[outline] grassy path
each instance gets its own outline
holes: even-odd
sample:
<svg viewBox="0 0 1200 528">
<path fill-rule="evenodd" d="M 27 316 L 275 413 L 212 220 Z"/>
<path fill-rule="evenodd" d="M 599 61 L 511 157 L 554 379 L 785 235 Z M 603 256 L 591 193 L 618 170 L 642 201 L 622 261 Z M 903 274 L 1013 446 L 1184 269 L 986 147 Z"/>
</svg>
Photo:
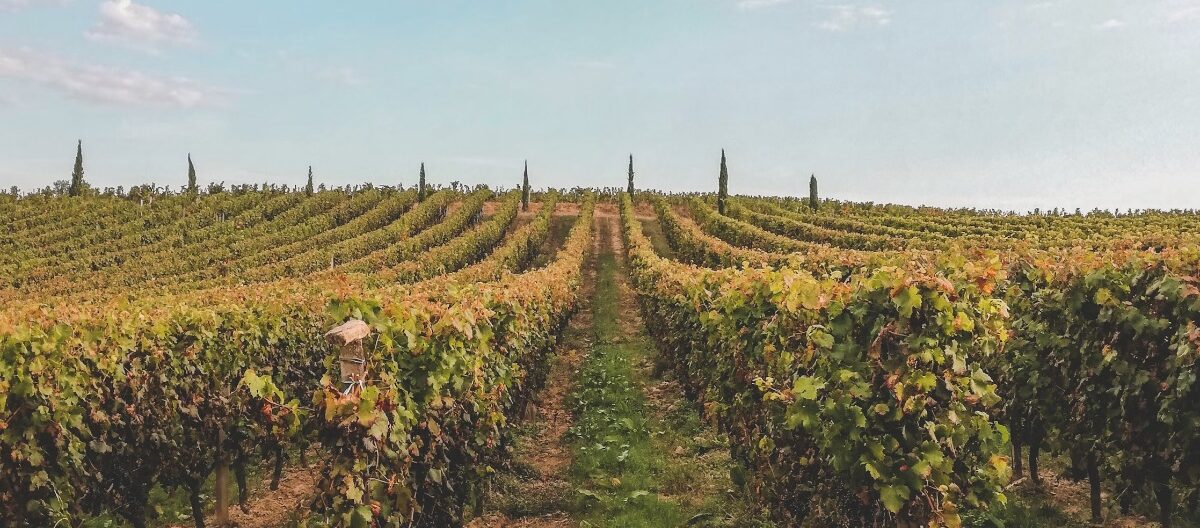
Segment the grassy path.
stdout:
<svg viewBox="0 0 1200 528">
<path fill-rule="evenodd" d="M 654 349 L 638 315 L 636 299 L 627 282 L 615 211 L 597 210 L 597 244 L 587 275 L 586 303 L 572 321 L 557 358 L 537 416 L 527 425 L 515 451 L 512 472 L 499 479 L 490 502 L 494 512 L 472 523 L 471 527 L 580 527 L 769 526 L 735 493 L 729 481 L 730 463 L 726 440 L 700 421 L 698 410 L 684 399 L 676 382 L 651 376 Z"/>
</svg>

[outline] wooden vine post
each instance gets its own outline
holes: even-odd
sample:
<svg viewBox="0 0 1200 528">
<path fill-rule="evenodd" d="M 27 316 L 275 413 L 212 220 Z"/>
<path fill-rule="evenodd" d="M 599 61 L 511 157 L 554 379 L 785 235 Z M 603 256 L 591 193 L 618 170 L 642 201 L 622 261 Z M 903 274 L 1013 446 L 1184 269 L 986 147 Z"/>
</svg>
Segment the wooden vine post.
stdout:
<svg viewBox="0 0 1200 528">
<path fill-rule="evenodd" d="M 363 320 L 352 319 L 334 328 L 324 335 L 330 344 L 339 347 L 340 364 L 339 365 L 341 382 L 345 385 L 344 390 L 349 390 L 352 385 L 360 385 L 366 380 L 367 372 L 367 364 L 362 340 L 370 334 L 370 328 Z"/>
<path fill-rule="evenodd" d="M 215 475 L 214 489 L 215 509 L 215 522 L 217 526 L 223 527 L 229 525 L 229 465 L 224 453 L 225 432 L 223 428 L 218 433 L 217 465 Z"/>
<path fill-rule="evenodd" d="M 230 501 L 229 484 L 229 461 L 225 451 L 226 431 L 222 426 L 218 432 L 214 486 L 214 495 L 215 505 L 214 510 L 215 524 L 220 527 L 229 526 L 229 505 Z M 227 398 L 229 397 L 228 390 L 224 388 L 223 395 Z"/>
</svg>

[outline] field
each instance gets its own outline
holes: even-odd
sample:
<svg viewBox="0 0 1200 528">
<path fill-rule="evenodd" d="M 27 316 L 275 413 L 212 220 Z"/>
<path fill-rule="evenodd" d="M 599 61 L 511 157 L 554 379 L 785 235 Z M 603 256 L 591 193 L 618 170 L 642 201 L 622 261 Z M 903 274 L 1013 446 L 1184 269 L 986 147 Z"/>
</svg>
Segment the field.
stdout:
<svg viewBox="0 0 1200 528">
<path fill-rule="evenodd" d="M 1195 526 L 1200 495 L 1200 327 L 1200 217 L 1190 211 L 1002 213 L 785 198 L 573 190 L 523 194 L 457 186 L 431 192 L 367 186 L 301 191 L 258 185 L 132 198 L 112 194 L 0 196 L 0 399 L 0 526 L 203 526 L 232 521 L 241 526 L 1087 526 Z M 365 337 L 351 334 L 354 320 L 366 323 Z"/>
</svg>

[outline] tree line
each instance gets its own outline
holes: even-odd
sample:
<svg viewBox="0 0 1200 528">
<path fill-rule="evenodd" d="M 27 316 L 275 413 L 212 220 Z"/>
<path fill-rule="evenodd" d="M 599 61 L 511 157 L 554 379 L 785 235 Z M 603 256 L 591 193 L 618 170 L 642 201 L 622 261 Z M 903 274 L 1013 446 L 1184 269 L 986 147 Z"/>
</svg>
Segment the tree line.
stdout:
<svg viewBox="0 0 1200 528">
<path fill-rule="evenodd" d="M 80 196 L 96 194 L 113 195 L 143 200 L 159 196 L 174 194 L 169 186 L 159 186 L 155 183 L 133 186 L 126 192 L 123 186 L 96 188 L 85 182 L 82 143 L 79 139 L 72 173 L 69 180 L 61 180 L 31 194 L 67 196 Z M 726 214 L 726 205 L 728 198 L 728 173 L 725 152 L 722 148 L 718 182 L 717 201 L 719 214 Z M 187 158 L 187 183 L 177 193 L 197 195 L 203 191 L 198 183 L 196 167 L 189 152 Z M 519 187 L 522 193 L 521 204 L 522 210 L 528 211 L 530 195 L 529 167 L 527 159 L 524 163 L 522 182 Z M 421 162 L 417 185 L 418 201 L 424 201 L 432 189 L 426 182 L 425 164 Z M 325 184 L 315 185 L 313 169 L 310 164 L 303 192 L 310 196 L 315 192 L 327 190 Z M 633 155 L 629 154 L 626 193 L 632 198 L 635 193 L 635 176 Z M 818 210 L 817 182 L 814 174 L 810 179 L 809 205 L 814 210 Z M 214 182 L 208 184 L 203 190 L 207 194 L 226 192 L 225 182 Z M 231 190 L 257 190 L 259 186 L 247 187 L 234 185 Z M 287 186 L 277 186 L 264 183 L 262 189 L 287 189 Z M 10 195 L 19 196 L 20 190 L 15 186 L 10 188 Z M 457 190 L 460 185 L 457 181 L 451 183 L 450 188 Z"/>
</svg>

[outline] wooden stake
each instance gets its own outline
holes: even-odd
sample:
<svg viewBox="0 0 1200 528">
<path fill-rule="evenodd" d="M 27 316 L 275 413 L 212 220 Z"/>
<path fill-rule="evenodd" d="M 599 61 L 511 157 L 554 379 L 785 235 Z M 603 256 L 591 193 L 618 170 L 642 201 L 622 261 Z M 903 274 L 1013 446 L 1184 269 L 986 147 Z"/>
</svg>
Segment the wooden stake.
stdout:
<svg viewBox="0 0 1200 528">
<path fill-rule="evenodd" d="M 218 434 L 217 466 L 215 476 L 215 519 L 217 526 L 225 527 L 229 522 L 229 468 L 228 463 L 224 454 L 224 447 L 225 433 L 223 428 Z"/>
<path fill-rule="evenodd" d="M 1094 524 L 1102 524 L 1101 484 L 1097 456 L 1094 452 L 1087 453 L 1087 474 L 1089 483 L 1090 491 L 1091 521 Z"/>
</svg>

